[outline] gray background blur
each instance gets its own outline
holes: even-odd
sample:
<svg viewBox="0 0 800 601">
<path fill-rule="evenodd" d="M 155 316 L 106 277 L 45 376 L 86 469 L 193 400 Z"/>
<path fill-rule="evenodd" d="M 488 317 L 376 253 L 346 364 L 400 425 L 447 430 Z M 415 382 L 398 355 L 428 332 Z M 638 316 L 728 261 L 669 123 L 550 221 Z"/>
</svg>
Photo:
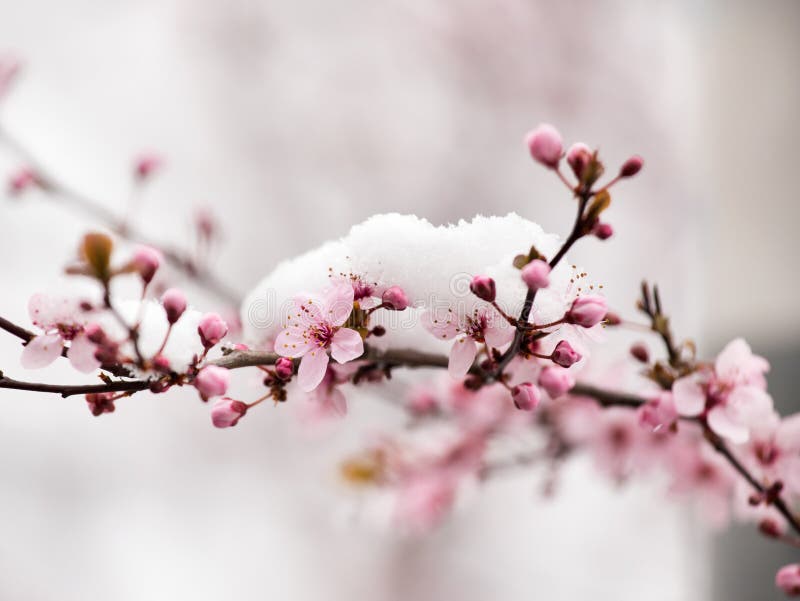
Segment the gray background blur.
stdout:
<svg viewBox="0 0 800 601">
<path fill-rule="evenodd" d="M 646 171 L 617 192 L 609 217 L 619 233 L 603 248 L 590 241 L 575 254 L 618 307 L 627 310 L 643 275 L 661 281 L 676 327 L 711 354 L 734 334 L 745 334 L 759 351 L 778 360 L 772 382 L 784 410 L 799 408 L 790 383 L 798 351 L 797 202 L 800 4 L 793 0 L 761 2 L 527 2 L 516 0 L 449 2 L 103 0 L 6 2 L 0 15 L 0 48 L 24 58 L 26 72 L 0 110 L 0 121 L 63 178 L 121 212 L 127 199 L 131 155 L 150 148 L 166 156 L 169 166 L 148 192 L 136 222 L 157 239 L 189 242 L 188 214 L 200 203 L 216 207 L 226 228 L 226 243 L 215 265 L 230 284 L 245 292 L 278 261 L 346 232 L 350 225 L 378 211 L 413 212 L 439 223 L 483 213 L 516 211 L 554 231 L 565 231 L 572 216 L 563 192 L 549 174 L 531 164 L 520 140 L 539 121 L 555 122 L 568 140 L 599 144 L 610 166 L 637 152 L 646 157 Z M 359 519 L 359 501 L 341 489 L 333 476 L 337 458 L 358 447 L 365 429 L 399 421 L 367 399 L 355 405 L 352 418 L 323 437 L 307 437 L 288 410 L 256 412 L 233 431 L 215 431 L 192 393 L 134 398 L 105 418 L 92 419 L 81 402 L 4 392 L 0 394 L 0 598 L 5 599 L 309 599 L 571 599 L 724 600 L 769 599 L 780 552 L 742 528 L 710 544 L 690 516 L 648 484 L 616 491 L 579 462 L 568 471 L 556 503 L 538 500 L 530 474 L 489 485 L 441 530 L 422 540 L 399 539 Z M 23 321 L 29 294 L 48 288 L 90 221 L 34 195 L 22 201 L 0 201 L 1 314 Z M 19 376 L 16 344 L 0 339 L 0 368 Z M 214 300 L 192 293 L 198 306 L 214 307 Z M 17 163 L 3 151 L 4 174 Z M 52 378 L 76 377 L 61 365 Z"/>
</svg>

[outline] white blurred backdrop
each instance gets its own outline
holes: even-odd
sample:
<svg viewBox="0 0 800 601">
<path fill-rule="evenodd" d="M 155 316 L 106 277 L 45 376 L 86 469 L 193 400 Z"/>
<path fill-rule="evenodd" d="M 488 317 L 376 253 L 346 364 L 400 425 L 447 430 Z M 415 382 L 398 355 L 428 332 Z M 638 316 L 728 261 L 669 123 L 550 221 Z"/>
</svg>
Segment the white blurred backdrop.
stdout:
<svg viewBox="0 0 800 601">
<path fill-rule="evenodd" d="M 611 167 L 636 152 L 647 158 L 643 174 L 618 190 L 609 216 L 618 234 L 606 245 L 590 241 L 575 254 L 620 310 L 629 311 L 641 277 L 659 280 L 678 331 L 695 337 L 710 355 L 732 334 L 745 334 L 762 351 L 796 346 L 800 319 L 794 307 L 800 284 L 793 276 L 798 215 L 793 174 L 797 160 L 800 5 L 790 0 L 747 2 L 497 1 L 407 2 L 235 0 L 99 0 L 1 2 L 0 46 L 26 63 L 20 81 L 0 108 L 0 123 L 34 150 L 52 171 L 120 213 L 126 205 L 132 156 L 151 149 L 166 157 L 167 167 L 148 190 L 135 224 L 157 240 L 189 244 L 192 208 L 209 204 L 220 214 L 227 240 L 213 267 L 242 294 L 277 262 L 346 232 L 349 226 L 378 211 L 413 212 L 438 224 L 481 213 L 517 212 L 553 231 L 566 231 L 572 208 L 553 176 L 530 163 L 521 138 L 541 120 L 556 124 L 568 140 L 598 144 Z M 322 436 L 308 437 L 285 408 L 255 412 L 230 432 L 211 429 L 208 413 L 191 392 L 124 400 L 113 415 L 93 419 L 80 399 L 67 400 L 0 390 L 0 598 L 49 600 L 304 599 L 515 599 L 702 600 L 712 594 L 707 538 L 693 518 L 647 483 L 616 491 L 580 461 L 567 470 L 556 502 L 539 499 L 531 473 L 490 484 L 437 532 L 423 539 L 402 539 L 359 518 L 358 501 L 335 481 L 335 463 L 363 440 L 364 432 L 398 419 L 366 396 L 355 399 L 352 416 Z M 23 322 L 30 293 L 51 288 L 90 220 L 35 194 L 21 199 L 0 199 L 0 314 Z M 18 344 L 0 337 L 0 368 L 19 377 Z M 192 298 L 203 309 L 216 307 L 215 300 L 192 289 Z M 3 148 L 0 166 L 8 174 L 19 164 Z M 53 377 L 76 378 L 62 365 Z"/>
</svg>

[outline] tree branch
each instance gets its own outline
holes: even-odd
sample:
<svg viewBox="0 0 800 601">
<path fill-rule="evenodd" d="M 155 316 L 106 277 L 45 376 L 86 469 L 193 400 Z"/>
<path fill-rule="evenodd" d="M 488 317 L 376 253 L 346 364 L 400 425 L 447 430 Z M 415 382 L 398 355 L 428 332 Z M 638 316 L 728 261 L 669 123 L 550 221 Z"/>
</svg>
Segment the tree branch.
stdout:
<svg viewBox="0 0 800 601">
<path fill-rule="evenodd" d="M 4 128 L 0 127 L 0 139 L 33 171 L 40 182 L 40 188 L 52 199 L 63 206 L 69 206 L 82 212 L 91 218 L 100 222 L 112 230 L 116 235 L 127 240 L 158 248 L 167 261 L 199 285 L 230 305 L 238 307 L 242 300 L 240 294 L 223 283 L 209 270 L 200 266 L 187 254 L 149 239 L 140 232 L 131 230 L 121 219 L 99 202 L 80 192 L 76 191 L 50 173 L 30 150 Z"/>
<path fill-rule="evenodd" d="M 150 385 L 150 381 L 144 380 L 125 380 L 113 381 L 102 384 L 78 385 L 49 384 L 20 381 L 8 378 L 0 371 L 0 388 L 59 394 L 64 398 L 75 395 L 95 393 L 128 391 L 132 392 L 146 390 Z"/>
</svg>

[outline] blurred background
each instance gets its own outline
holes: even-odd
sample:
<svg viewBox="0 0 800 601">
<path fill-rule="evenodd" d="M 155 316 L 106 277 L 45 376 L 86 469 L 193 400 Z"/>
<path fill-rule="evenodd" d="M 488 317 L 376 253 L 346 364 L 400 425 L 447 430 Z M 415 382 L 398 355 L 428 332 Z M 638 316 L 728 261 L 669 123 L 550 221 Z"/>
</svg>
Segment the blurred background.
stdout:
<svg viewBox="0 0 800 601">
<path fill-rule="evenodd" d="M 573 211 L 557 181 L 528 158 L 522 140 L 525 132 L 543 120 L 556 124 L 568 143 L 580 140 L 600 147 L 610 171 L 635 152 L 647 158 L 643 174 L 618 189 L 608 216 L 618 233 L 607 245 L 589 241 L 574 254 L 621 312 L 630 312 L 642 276 L 660 281 L 678 333 L 695 338 L 708 357 L 739 333 L 773 361 L 771 387 L 783 412 L 800 409 L 791 380 L 800 354 L 796 225 L 800 220 L 794 180 L 800 130 L 800 4 L 793 0 L 648 2 L 503 0 L 484 2 L 215 0 L 29 0 L 25 3 L 2 1 L 0 50 L 24 61 L 19 79 L 0 107 L 0 124 L 59 177 L 121 215 L 128 210 L 133 156 L 150 150 L 164 157 L 167 165 L 141 198 L 132 224 L 154 239 L 190 247 L 196 207 L 212 207 L 224 227 L 225 239 L 212 265 L 229 286 L 243 294 L 278 262 L 344 233 L 374 212 L 410 212 L 440 224 L 475 215 L 517 212 L 555 232 L 567 232 Z M 258 411 L 232 431 L 216 431 L 191 391 L 158 398 L 139 395 L 101 419 L 91 418 L 82 401 L 0 391 L 0 599 L 237 599 L 478 599 L 738 600 L 781 598 L 772 588 L 775 568 L 795 558 L 742 527 L 710 537 L 684 508 L 647 483 L 616 490 L 579 460 L 566 471 L 555 503 L 539 498 L 533 476 L 523 473 L 489 484 L 439 530 L 424 538 L 402 538 L 365 520 L 359 502 L 336 481 L 336 462 L 361 443 L 365 431 L 399 419 L 366 398 L 355 400 L 351 418 L 311 437 L 289 411 Z M 50 289 L 81 234 L 95 222 L 36 192 L 0 201 L 0 315 L 23 322 L 31 293 Z M 0 368 L 19 377 L 19 346 L 8 337 L 0 339 Z M 7 176 L 21 165 L 15 154 L 1 148 L 0 167 Z M 200 309 L 219 308 L 219 301 L 187 286 Z M 60 364 L 54 379 L 76 377 Z"/>
</svg>

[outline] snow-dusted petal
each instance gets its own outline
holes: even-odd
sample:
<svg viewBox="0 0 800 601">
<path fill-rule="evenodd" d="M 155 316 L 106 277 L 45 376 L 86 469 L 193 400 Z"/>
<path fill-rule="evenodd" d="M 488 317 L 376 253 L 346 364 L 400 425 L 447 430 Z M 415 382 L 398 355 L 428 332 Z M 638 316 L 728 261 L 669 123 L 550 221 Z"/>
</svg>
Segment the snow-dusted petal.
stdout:
<svg viewBox="0 0 800 601">
<path fill-rule="evenodd" d="M 454 378 L 462 378 L 467 374 L 474 361 L 477 354 L 477 345 L 473 339 L 468 337 L 461 337 L 455 341 L 450 353 L 448 367 L 449 374 Z"/>
<path fill-rule="evenodd" d="M 300 363 L 298 371 L 298 383 L 301 389 L 306 392 L 310 392 L 316 388 L 324 379 L 329 361 L 329 358 L 325 350 L 318 348 L 306 353 Z"/>
<path fill-rule="evenodd" d="M 354 293 L 353 288 L 350 282 L 344 281 L 334 284 L 325 290 L 323 294 L 322 301 L 323 319 L 327 322 L 335 326 L 340 326 L 346 321 L 353 309 Z"/>
<path fill-rule="evenodd" d="M 362 337 L 357 331 L 347 328 L 342 328 L 336 332 L 331 343 L 331 355 L 338 363 L 345 363 L 357 358 L 363 354 L 364 350 Z"/>
<path fill-rule="evenodd" d="M 701 414 L 705 408 L 706 398 L 705 392 L 697 376 L 691 375 L 679 379 L 674 382 L 672 389 L 675 407 L 680 415 L 687 416 L 696 416 Z"/>
<path fill-rule="evenodd" d="M 305 331 L 300 325 L 293 324 L 281 331 L 275 341 L 274 348 L 276 353 L 282 356 L 293 358 L 301 357 L 307 353 L 314 345 L 303 335 Z"/>
<path fill-rule="evenodd" d="M 96 345 L 90 341 L 86 335 L 82 334 L 72 340 L 67 355 L 73 367 L 79 371 L 86 373 L 90 373 L 100 367 L 101 363 L 95 358 L 95 353 L 97 349 Z"/>
<path fill-rule="evenodd" d="M 708 417 L 708 423 L 710 428 L 717 434 L 735 444 L 743 444 L 749 440 L 749 431 L 747 427 L 735 419 L 728 407 L 719 405 L 710 410 Z"/>
<path fill-rule="evenodd" d="M 22 366 L 28 369 L 38 369 L 49 365 L 60 356 L 63 346 L 63 342 L 61 336 L 57 334 L 51 334 L 49 335 L 41 335 L 34 338 L 25 346 L 21 356 L 21 362 Z"/>
<path fill-rule="evenodd" d="M 34 324 L 43 330 L 50 330 L 61 324 L 74 324 L 84 322 L 80 317 L 79 304 L 75 299 L 67 297 L 57 297 L 42 293 L 37 293 L 30 297 L 28 304 L 28 309 L 31 320 Z"/>
</svg>

